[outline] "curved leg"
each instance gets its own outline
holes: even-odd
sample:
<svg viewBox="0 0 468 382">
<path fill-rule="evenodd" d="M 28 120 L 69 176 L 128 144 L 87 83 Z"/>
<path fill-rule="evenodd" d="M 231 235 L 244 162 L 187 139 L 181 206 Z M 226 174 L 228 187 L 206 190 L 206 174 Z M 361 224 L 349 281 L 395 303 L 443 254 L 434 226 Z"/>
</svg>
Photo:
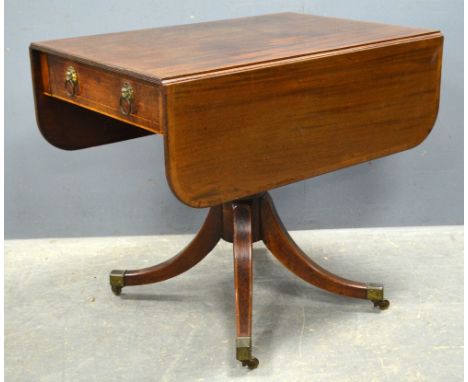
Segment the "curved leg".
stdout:
<svg viewBox="0 0 468 382">
<path fill-rule="evenodd" d="M 306 281 L 322 289 L 338 294 L 351 297 L 371 300 L 374 304 L 382 309 L 386 309 L 390 303 L 384 299 L 383 285 L 369 284 L 348 280 L 333 274 L 312 261 L 297 245 L 293 240 L 283 225 L 276 211 L 271 198 L 268 194 L 262 198 L 261 209 L 261 227 L 263 240 L 266 246 L 279 261 L 288 269 L 296 275 Z"/>
<path fill-rule="evenodd" d="M 115 270 L 110 273 L 110 282 L 112 290 L 116 295 L 120 294 L 122 287 L 132 285 L 140 285 L 158 282 L 166 280 L 176 276 L 190 269 L 204 258 L 216 245 L 220 239 L 222 234 L 222 211 L 221 206 L 216 206 L 211 208 L 203 225 L 200 230 L 194 238 L 179 254 L 168 260 L 158 265 L 138 270 L 127 270 L 125 271 Z"/>
<path fill-rule="evenodd" d="M 236 340 L 236 356 L 237 360 L 241 361 L 243 366 L 247 366 L 251 369 L 256 368 L 259 363 L 257 359 L 252 356 L 252 286 L 253 282 L 252 261 L 252 212 L 250 203 L 246 202 L 235 202 L 233 205 L 233 240 L 235 296 L 237 337 Z"/>
</svg>

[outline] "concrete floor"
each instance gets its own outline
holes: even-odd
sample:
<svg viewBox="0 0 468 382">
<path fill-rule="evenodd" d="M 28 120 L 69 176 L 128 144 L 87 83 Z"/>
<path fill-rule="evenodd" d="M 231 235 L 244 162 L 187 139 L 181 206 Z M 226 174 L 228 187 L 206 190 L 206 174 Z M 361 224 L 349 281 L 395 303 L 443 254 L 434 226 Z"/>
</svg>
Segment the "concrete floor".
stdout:
<svg viewBox="0 0 468 382">
<path fill-rule="evenodd" d="M 100 381 L 248 381 L 366 381 L 463 381 L 463 227 L 412 228 L 304 231 L 291 234 L 318 263 L 339 274 L 356 280 L 384 282 L 391 307 L 383 313 L 373 308 L 370 302 L 336 296 L 310 286 L 289 273 L 259 244 L 255 244 L 254 323 L 254 355 L 260 359 L 260 367 L 250 372 L 235 361 L 235 336 L 232 255 L 231 244 L 222 242 L 207 258 L 186 274 L 159 284 L 125 288 L 120 299 L 109 291 L 107 275 L 111 269 L 144 267 L 162 261 L 173 254 L 190 240 L 190 236 L 175 236 L 7 241 L 5 255 L 5 381 Z"/>
</svg>

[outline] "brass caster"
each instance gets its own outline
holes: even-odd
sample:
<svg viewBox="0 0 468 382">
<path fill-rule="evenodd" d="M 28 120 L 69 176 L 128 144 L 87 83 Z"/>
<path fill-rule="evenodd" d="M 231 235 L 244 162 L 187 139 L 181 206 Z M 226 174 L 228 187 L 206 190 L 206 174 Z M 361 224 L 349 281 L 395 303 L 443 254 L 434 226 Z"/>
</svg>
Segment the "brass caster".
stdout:
<svg viewBox="0 0 468 382">
<path fill-rule="evenodd" d="M 241 362 L 243 366 L 247 366 L 250 370 L 254 369 L 258 367 L 259 363 L 258 359 L 252 356 L 252 344 L 251 337 L 237 337 L 236 342 L 236 356 L 237 360 Z"/>
<path fill-rule="evenodd" d="M 111 271 L 109 279 L 112 291 L 118 297 L 121 293 L 122 288 L 125 286 L 124 279 L 124 277 L 125 271 L 119 270 L 115 270 Z"/>
<path fill-rule="evenodd" d="M 113 286 L 111 285 L 112 292 L 117 296 L 121 295 L 122 287 L 117 286 Z"/>
<path fill-rule="evenodd" d="M 387 310 L 390 305 L 390 304 L 389 300 L 385 300 L 387 299 L 379 301 L 374 301 L 374 307 L 378 307 L 381 310 Z"/>
<path fill-rule="evenodd" d="M 254 358 L 244 361 L 240 361 L 242 362 L 242 366 L 246 366 L 251 370 L 255 369 L 257 368 L 259 364 L 259 360 L 258 359 L 254 357 Z"/>
<path fill-rule="evenodd" d="M 384 289 L 383 285 L 377 284 L 368 284 L 367 287 L 367 299 L 373 302 L 374 306 L 380 308 L 380 310 L 385 310 L 389 307 L 390 303 L 388 300 L 384 299 Z"/>
</svg>

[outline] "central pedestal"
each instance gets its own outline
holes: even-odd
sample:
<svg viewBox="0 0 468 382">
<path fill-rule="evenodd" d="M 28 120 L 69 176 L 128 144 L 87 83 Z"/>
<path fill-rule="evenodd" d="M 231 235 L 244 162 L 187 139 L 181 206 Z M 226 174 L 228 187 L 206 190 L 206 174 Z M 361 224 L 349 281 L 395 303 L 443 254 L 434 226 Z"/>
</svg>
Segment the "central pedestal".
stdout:
<svg viewBox="0 0 468 382">
<path fill-rule="evenodd" d="M 350 297 L 371 300 L 375 306 L 383 310 L 389 307 L 389 301 L 384 299 L 384 287 L 379 284 L 365 283 L 348 280 L 333 274 L 312 261 L 297 245 L 287 232 L 278 216 L 270 196 L 264 193 L 211 208 L 201 229 L 192 241 L 178 254 L 165 262 L 155 266 L 137 270 L 113 270 L 110 274 L 110 282 L 112 290 L 116 295 L 120 295 L 122 288 L 126 286 L 147 284 L 163 281 L 176 276 L 190 269 L 205 257 L 216 245 L 221 238 L 233 243 L 236 317 L 237 336 L 236 343 L 236 358 L 251 369 L 257 367 L 259 362 L 252 354 L 252 302 L 253 272 L 252 243 L 262 240 L 270 251 L 286 268 L 305 281 L 329 292 Z"/>
</svg>

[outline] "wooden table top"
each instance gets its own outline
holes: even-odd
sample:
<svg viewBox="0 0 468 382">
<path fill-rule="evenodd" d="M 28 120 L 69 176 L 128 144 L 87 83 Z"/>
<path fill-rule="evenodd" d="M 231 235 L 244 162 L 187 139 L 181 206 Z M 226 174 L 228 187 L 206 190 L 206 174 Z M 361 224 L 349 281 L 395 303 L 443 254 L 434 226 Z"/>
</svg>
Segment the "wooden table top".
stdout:
<svg viewBox="0 0 468 382">
<path fill-rule="evenodd" d="M 57 147 L 72 150 L 125 140 L 153 133 L 163 134 L 167 180 L 175 195 L 183 202 L 194 207 L 212 206 L 408 149 L 422 142 L 432 129 L 438 112 L 442 58 L 443 37 L 439 31 L 394 26 L 292 13 L 270 15 L 33 43 L 30 48 L 38 125 L 45 138 Z"/>
<path fill-rule="evenodd" d="M 102 67 L 119 69 L 140 77 L 157 81 L 173 79 L 231 68 L 266 63 L 283 59 L 317 54 L 336 50 L 434 33 L 434 31 L 302 14 L 294 13 L 281 13 L 268 15 L 132 31 L 63 39 L 32 44 L 37 48 L 58 54 L 71 57 Z"/>
</svg>

